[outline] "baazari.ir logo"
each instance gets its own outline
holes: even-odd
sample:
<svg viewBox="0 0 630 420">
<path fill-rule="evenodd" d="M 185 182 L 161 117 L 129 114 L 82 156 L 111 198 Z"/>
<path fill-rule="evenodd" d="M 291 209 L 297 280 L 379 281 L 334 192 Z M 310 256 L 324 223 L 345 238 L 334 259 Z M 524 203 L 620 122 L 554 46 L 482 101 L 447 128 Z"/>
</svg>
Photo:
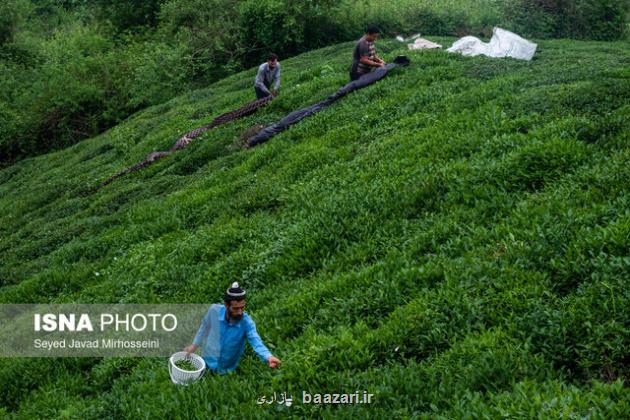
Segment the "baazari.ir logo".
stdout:
<svg viewBox="0 0 630 420">
<path fill-rule="evenodd" d="M 318 393 L 312 394 L 302 390 L 302 404 L 316 404 L 320 405 L 337 404 L 371 404 L 374 394 L 369 393 L 366 391 L 357 391 L 354 393 L 349 394 L 345 393 L 326 393 L 322 394 Z M 257 405 L 270 405 L 275 403 L 289 407 L 293 404 L 293 395 L 289 395 L 285 392 L 279 393 L 274 392 L 274 393 L 268 396 L 264 395 L 257 399 Z"/>
</svg>

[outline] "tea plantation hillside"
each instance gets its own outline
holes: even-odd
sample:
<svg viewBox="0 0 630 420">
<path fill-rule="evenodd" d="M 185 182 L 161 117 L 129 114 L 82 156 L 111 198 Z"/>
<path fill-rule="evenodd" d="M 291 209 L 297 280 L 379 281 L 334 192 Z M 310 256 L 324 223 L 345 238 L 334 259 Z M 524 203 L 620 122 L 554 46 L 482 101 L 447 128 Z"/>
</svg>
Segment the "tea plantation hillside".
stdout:
<svg viewBox="0 0 630 420">
<path fill-rule="evenodd" d="M 0 416 L 6 418 L 220 418 L 241 417 L 452 418 L 628 418 L 630 408 L 630 44 L 542 40 L 533 62 L 464 57 L 440 51 L 408 52 L 396 41 L 381 41 L 376 45 L 386 60 L 405 53 L 413 61 L 409 67 L 396 69 L 380 82 L 353 93 L 260 146 L 246 151 L 234 146 L 242 132 L 254 124 L 272 123 L 291 111 L 323 99 L 346 82 L 352 43 L 341 44 L 284 60 L 281 95 L 251 117 L 210 130 L 183 150 L 94 192 L 100 182 L 155 150 L 167 150 L 181 134 L 253 99 L 253 69 L 135 115 L 104 134 L 61 151 L 22 161 L 0 171 L 0 302 L 168 303 L 214 303 L 232 281 L 238 281 L 249 291 L 248 308 L 263 339 L 284 364 L 271 371 L 248 349 L 235 375 L 209 376 L 187 388 L 171 384 L 166 359 L 70 359 L 0 359 Z M 353 393 L 358 389 L 375 394 L 373 403 L 341 406 L 301 404 L 302 393 Z M 258 397 L 276 392 L 293 394 L 293 406 L 257 405 Z M 449 46 L 452 38 L 434 39 Z"/>
</svg>

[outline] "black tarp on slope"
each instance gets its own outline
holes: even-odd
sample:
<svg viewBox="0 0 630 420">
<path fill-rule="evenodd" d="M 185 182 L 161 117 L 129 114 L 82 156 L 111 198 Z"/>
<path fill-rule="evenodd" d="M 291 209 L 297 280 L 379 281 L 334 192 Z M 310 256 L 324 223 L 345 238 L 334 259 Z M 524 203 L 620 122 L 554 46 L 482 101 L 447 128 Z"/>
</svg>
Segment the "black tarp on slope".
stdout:
<svg viewBox="0 0 630 420">
<path fill-rule="evenodd" d="M 263 129 L 255 136 L 248 141 L 248 145 L 251 147 L 265 142 L 272 137 L 288 128 L 290 125 L 294 124 L 311 115 L 327 107 L 337 100 L 351 92 L 360 89 L 376 82 L 385 77 L 390 70 L 396 67 L 407 65 L 410 61 L 405 57 L 397 57 L 394 63 L 388 64 L 373 71 L 341 87 L 337 92 L 320 102 L 293 112 L 289 114 L 279 121 Z"/>
</svg>

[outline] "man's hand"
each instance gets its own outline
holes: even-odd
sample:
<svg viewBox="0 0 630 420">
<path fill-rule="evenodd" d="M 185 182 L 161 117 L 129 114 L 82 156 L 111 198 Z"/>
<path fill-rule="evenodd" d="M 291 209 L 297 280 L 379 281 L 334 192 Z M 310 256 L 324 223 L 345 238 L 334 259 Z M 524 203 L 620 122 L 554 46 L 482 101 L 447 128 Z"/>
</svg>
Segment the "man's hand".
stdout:
<svg viewBox="0 0 630 420">
<path fill-rule="evenodd" d="M 183 350 L 188 353 L 193 353 L 198 347 L 197 345 L 193 344 L 191 344 L 191 345 L 184 348 Z"/>
<path fill-rule="evenodd" d="M 271 93 L 273 97 L 276 97 L 278 95 L 278 91 L 274 90 L 272 90 Z"/>
<path fill-rule="evenodd" d="M 267 361 L 270 368 L 277 368 L 281 363 L 281 361 L 277 358 L 273 356 L 270 356 Z"/>
</svg>

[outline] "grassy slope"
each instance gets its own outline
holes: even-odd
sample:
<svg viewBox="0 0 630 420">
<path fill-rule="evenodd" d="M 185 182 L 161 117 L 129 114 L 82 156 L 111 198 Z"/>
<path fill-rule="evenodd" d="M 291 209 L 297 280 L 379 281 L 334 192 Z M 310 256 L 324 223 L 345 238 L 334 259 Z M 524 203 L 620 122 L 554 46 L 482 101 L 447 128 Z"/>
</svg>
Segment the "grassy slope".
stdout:
<svg viewBox="0 0 630 420">
<path fill-rule="evenodd" d="M 229 146 L 250 124 L 271 122 L 290 111 L 325 97 L 345 82 L 350 43 L 328 48 L 283 61 L 283 94 L 264 110 L 241 121 L 212 130 L 182 151 L 91 195 L 88 189 L 153 150 L 166 150 L 180 134 L 252 99 L 252 71 L 236 75 L 195 93 L 143 111 L 109 132 L 63 151 L 21 162 L 0 172 L 0 302 L 215 302 L 230 281 L 239 280 L 250 292 L 249 308 L 264 339 L 284 362 L 279 372 L 267 369 L 248 351 L 236 376 L 210 377 L 186 390 L 171 386 L 164 359 L 17 359 L 0 361 L 0 398 L 6 411 L 18 417 L 197 417 L 244 412 L 246 416 L 278 415 L 275 409 L 257 407 L 255 398 L 269 392 L 342 392 L 366 389 L 376 394 L 375 405 L 321 408 L 296 404 L 284 413 L 406 417 L 418 412 L 459 418 L 463 413 L 547 416 L 600 412 L 615 417 L 630 413 L 630 393 L 620 382 L 630 374 L 629 195 L 630 46 L 624 44 L 545 41 L 533 63 L 462 57 L 439 51 L 409 52 L 414 64 L 341 101 L 251 151 L 232 151 Z M 379 49 L 387 59 L 403 51 L 399 43 L 379 42 Z"/>
</svg>

